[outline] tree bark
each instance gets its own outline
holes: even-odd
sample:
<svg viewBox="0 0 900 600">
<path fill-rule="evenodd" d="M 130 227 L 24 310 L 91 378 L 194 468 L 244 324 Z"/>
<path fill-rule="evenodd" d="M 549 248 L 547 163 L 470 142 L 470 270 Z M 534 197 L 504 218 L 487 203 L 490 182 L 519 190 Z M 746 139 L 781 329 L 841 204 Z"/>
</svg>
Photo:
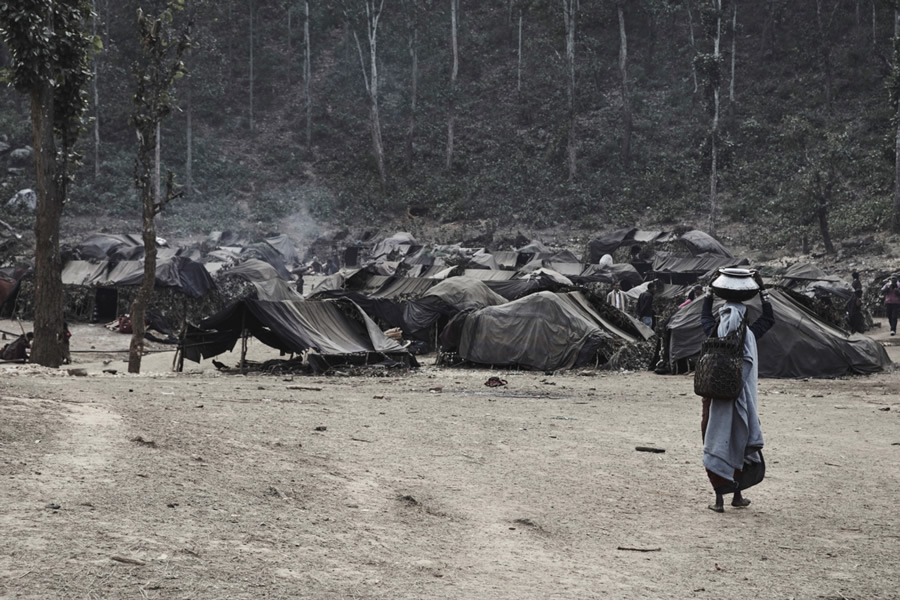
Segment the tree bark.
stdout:
<svg viewBox="0 0 900 600">
<path fill-rule="evenodd" d="M 306 124 L 306 134 L 305 139 L 307 154 L 311 154 L 312 150 L 311 145 L 311 56 L 310 27 L 310 11 L 309 0 L 305 0 L 305 7 L 304 32 L 304 43 L 305 49 L 303 75 L 304 77 L 304 84 Z"/>
<path fill-rule="evenodd" d="M 186 146 L 185 185 L 186 193 L 190 196 L 193 192 L 192 163 L 192 147 L 193 143 L 192 128 L 192 83 L 190 78 L 187 78 L 186 85 Z"/>
<path fill-rule="evenodd" d="M 378 93 L 379 89 L 379 75 L 377 65 L 377 28 L 385 0 L 380 1 L 379 8 L 375 9 L 375 0 L 366 0 L 367 34 L 369 45 L 369 71 L 367 72 L 362 50 L 357 34 L 353 32 L 358 51 L 366 88 L 370 105 L 370 126 L 373 144 L 373 150 L 381 183 L 384 187 L 387 183 L 382 135 L 380 122 Z"/>
<path fill-rule="evenodd" d="M 98 66 L 99 54 L 95 54 L 92 59 L 92 69 L 93 73 L 92 82 L 92 92 L 94 108 L 94 121 L 93 126 L 94 148 L 94 179 L 97 180 L 100 175 L 100 112 L 98 82 Z M 92 32 L 95 37 L 97 36 L 97 25 L 98 13 L 96 0 L 92 0 L 92 7 L 94 14 L 92 21 Z"/>
<path fill-rule="evenodd" d="M 735 98 L 735 80 L 736 58 L 736 22 L 737 18 L 736 14 L 737 8 L 737 0 L 733 0 L 733 7 L 732 30 L 731 32 L 732 38 L 731 61 L 731 77 L 729 91 L 729 101 L 734 104 Z"/>
<path fill-rule="evenodd" d="M 621 78 L 623 111 L 623 137 L 622 154 L 623 166 L 626 171 L 630 170 L 631 161 L 632 113 L 628 84 L 627 65 L 627 42 L 623 1 L 618 1 L 617 7 L 620 41 L 619 64 Z"/>
<path fill-rule="evenodd" d="M 718 205 L 717 194 L 717 144 L 720 102 L 720 78 L 719 77 L 713 90 L 713 116 L 710 135 L 711 143 L 710 193 L 709 198 L 710 209 L 709 220 L 709 234 L 715 235 L 716 229 Z M 721 26 L 721 14 L 722 4 L 721 0 L 716 0 L 717 14 L 716 19 L 716 28 L 714 40 L 714 58 L 718 67 L 718 63 L 720 56 Z"/>
<path fill-rule="evenodd" d="M 818 194 L 816 212 L 820 230 L 822 237 L 825 249 L 828 254 L 834 254 L 835 250 L 830 234 L 828 219 L 828 209 L 831 199 L 833 188 L 833 184 L 830 177 L 824 184 L 821 180 L 821 175 L 817 174 L 818 186 L 819 190 Z"/>
<path fill-rule="evenodd" d="M 405 155 L 407 168 L 412 169 L 414 155 L 414 137 L 416 122 L 418 78 L 418 4 L 416 0 L 412 0 L 410 5 L 411 15 L 409 15 L 410 28 L 408 46 L 411 61 L 410 84 L 410 110 L 406 135 L 406 148 Z"/>
<path fill-rule="evenodd" d="M 894 115 L 895 119 L 895 177 L 893 195 L 893 209 L 892 228 L 895 233 L 900 233 L 900 97 L 895 98 L 896 106 Z M 894 15 L 894 35 L 895 41 L 900 35 L 900 8 L 895 8 Z M 896 63 L 900 58 L 895 50 L 893 57 L 895 64 L 891 66 L 896 71 L 900 66 Z"/>
<path fill-rule="evenodd" d="M 522 55 L 523 33 L 523 12 L 520 8 L 518 28 L 518 45 L 517 68 L 517 92 L 521 92 L 522 72 Z"/>
<path fill-rule="evenodd" d="M 251 134 L 254 132 L 254 10 L 255 0 L 249 0 L 249 26 L 248 30 L 249 38 L 249 124 L 249 130 Z"/>
<path fill-rule="evenodd" d="M 450 91 L 450 100 L 448 112 L 447 137 L 446 158 L 445 167 L 448 171 L 452 166 L 454 146 L 454 133 L 456 114 L 455 114 L 457 95 L 458 61 L 458 39 L 457 35 L 458 13 L 459 0 L 450 0 L 451 8 L 451 44 L 453 60 L 451 72 Z"/>
<path fill-rule="evenodd" d="M 826 18 L 823 14 L 822 0 L 816 0 L 816 14 L 820 52 L 822 56 L 822 60 L 825 90 L 825 99 L 826 109 L 831 113 L 832 103 L 832 81 L 833 77 L 832 72 L 831 45 L 827 37 L 827 33 L 830 29 L 830 25 L 833 19 L 835 11 L 833 10 L 826 23 Z M 835 4 L 835 10 L 839 5 Z"/>
<path fill-rule="evenodd" d="M 568 82 L 567 89 L 567 112 L 568 120 L 567 143 L 568 174 L 569 182 L 573 183 L 576 176 L 576 145 L 575 126 L 576 122 L 575 103 L 575 33 L 577 10 L 577 0 L 562 0 L 563 12 L 566 34 L 566 53 Z"/>
<path fill-rule="evenodd" d="M 57 150 L 53 126 L 54 104 L 52 87 L 47 83 L 43 83 L 31 92 L 31 107 L 32 131 L 38 200 L 35 216 L 35 241 L 36 245 L 34 275 L 35 287 L 34 338 L 30 361 L 43 366 L 57 367 L 62 363 L 64 355 L 64 307 L 61 274 L 62 268 L 59 240 L 60 221 L 66 192 L 64 180 L 60 176 L 56 160 Z"/>
<path fill-rule="evenodd" d="M 690 0 L 685 2 L 688 17 L 690 37 L 690 42 L 692 53 L 692 55 L 696 55 L 696 45 Z M 694 87 L 694 94 L 699 90 L 695 63 L 691 60 L 691 70 Z"/>
</svg>

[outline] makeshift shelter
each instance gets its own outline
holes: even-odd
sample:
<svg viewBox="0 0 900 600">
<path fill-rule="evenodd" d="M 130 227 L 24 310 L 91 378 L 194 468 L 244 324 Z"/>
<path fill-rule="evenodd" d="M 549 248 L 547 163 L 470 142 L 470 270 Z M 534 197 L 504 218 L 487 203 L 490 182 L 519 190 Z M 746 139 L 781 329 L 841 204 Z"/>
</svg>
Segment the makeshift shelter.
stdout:
<svg viewBox="0 0 900 600">
<path fill-rule="evenodd" d="M 827 323 L 785 291 L 777 288 L 770 288 L 770 297 L 775 315 L 775 324 L 759 342 L 759 373 L 760 377 L 785 378 L 832 378 L 850 374 L 866 374 L 885 371 L 892 368 L 892 364 L 883 346 L 869 337 L 859 334 L 850 334 Z M 699 353 L 704 336 L 700 322 L 703 301 L 696 301 L 678 310 L 667 323 L 668 349 L 668 362 L 672 367 L 680 360 L 690 359 Z M 747 304 L 750 323 L 761 314 L 760 302 L 755 299 Z M 680 371 L 673 367 L 672 372 Z"/>
<path fill-rule="evenodd" d="M 605 363 L 622 344 L 643 341 L 643 336 L 632 334 L 600 316 L 581 292 L 557 293 L 545 291 L 531 294 L 520 299 L 504 304 L 461 313 L 442 336 L 442 344 L 456 348 L 461 359 L 480 364 L 514 366 L 537 370 L 556 370 Z"/>
<path fill-rule="evenodd" d="M 433 326 L 440 326 L 442 318 L 446 319 L 462 311 L 506 303 L 506 299 L 494 292 L 482 281 L 466 277 L 453 277 L 441 281 L 416 300 L 409 300 L 404 309 L 403 333 L 410 337 L 431 343 L 435 341 L 430 334 Z"/>
<path fill-rule="evenodd" d="M 397 342 L 387 337 L 357 305 L 347 300 L 311 301 L 283 300 L 276 301 L 251 299 L 247 298 L 236 302 L 220 312 L 200 322 L 199 326 L 190 328 L 181 347 L 184 358 L 197 362 L 232 350 L 239 340 L 251 335 L 266 345 L 285 353 L 303 353 L 309 351 L 307 359 L 315 370 L 322 371 L 337 364 L 372 364 L 386 362 L 417 367 L 415 358 Z"/>
</svg>

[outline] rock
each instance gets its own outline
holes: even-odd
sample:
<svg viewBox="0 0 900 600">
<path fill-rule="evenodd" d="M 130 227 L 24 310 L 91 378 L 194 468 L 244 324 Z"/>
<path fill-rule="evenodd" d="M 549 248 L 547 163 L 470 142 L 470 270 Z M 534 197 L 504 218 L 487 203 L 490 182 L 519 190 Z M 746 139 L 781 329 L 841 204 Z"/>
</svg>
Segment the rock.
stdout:
<svg viewBox="0 0 900 600">
<path fill-rule="evenodd" d="M 37 202 L 37 196 L 34 190 L 26 188 L 17 192 L 6 204 L 7 208 L 13 210 L 33 212 L 36 208 Z"/>
<path fill-rule="evenodd" d="M 71 376 L 76 376 L 83 377 L 88 375 L 87 370 L 82 368 L 71 368 L 67 369 L 67 373 Z"/>
<path fill-rule="evenodd" d="M 11 167 L 7 169 L 8 175 L 13 176 L 23 176 L 25 173 L 25 169 L 20 167 Z"/>
<path fill-rule="evenodd" d="M 23 162 L 27 161 L 31 159 L 33 155 L 33 150 L 30 146 L 26 146 L 22 148 L 18 148 L 10 152 L 10 158 L 15 161 Z"/>
</svg>

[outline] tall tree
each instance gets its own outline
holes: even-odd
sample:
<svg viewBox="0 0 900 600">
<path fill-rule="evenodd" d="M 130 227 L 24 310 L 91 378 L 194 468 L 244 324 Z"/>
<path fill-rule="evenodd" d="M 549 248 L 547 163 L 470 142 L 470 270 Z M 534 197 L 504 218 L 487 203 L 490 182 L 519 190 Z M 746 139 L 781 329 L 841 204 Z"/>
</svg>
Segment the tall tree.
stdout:
<svg viewBox="0 0 900 600">
<path fill-rule="evenodd" d="M 407 168 L 411 170 L 414 157 L 414 139 L 416 123 L 417 101 L 419 72 L 418 61 L 419 9 L 419 0 L 404 0 L 407 18 L 407 45 L 410 58 L 410 99 L 409 114 L 405 144 L 405 159 Z"/>
<path fill-rule="evenodd" d="M 708 232 L 714 235 L 716 231 L 718 207 L 718 181 L 720 97 L 720 91 L 722 76 L 721 33 L 722 11 L 722 0 L 708 0 L 701 10 L 701 18 L 706 38 L 712 45 L 712 53 L 700 52 L 695 56 L 695 65 L 704 85 L 704 96 L 710 123 L 707 139 L 709 172 L 709 209 Z"/>
<path fill-rule="evenodd" d="M 84 126 L 83 115 L 88 103 L 85 87 L 91 75 L 89 61 L 95 38 L 87 31 L 92 17 L 90 1 L 84 0 L 19 0 L 0 3 L 0 36 L 9 50 L 10 62 L 7 78 L 17 90 L 30 96 L 33 145 L 38 197 L 34 232 L 36 241 L 35 268 L 34 345 L 30 360 L 41 365 L 55 368 L 63 362 L 65 337 L 63 294 L 61 276 L 62 266 L 59 242 L 60 224 L 71 175 L 69 167 L 77 158 L 73 147 Z"/>
<path fill-rule="evenodd" d="M 311 51 L 310 28 L 310 4 L 309 0 L 304 0 L 304 52 L 303 79 L 305 103 L 305 141 L 307 154 L 311 154 L 312 150 L 311 137 L 312 139 L 312 109 L 311 86 Z"/>
<path fill-rule="evenodd" d="M 155 218 L 164 208 L 166 204 L 180 194 L 174 190 L 174 175 L 169 171 L 165 197 L 156 198 L 152 181 L 157 160 L 155 156 L 158 141 L 159 123 L 170 114 L 174 106 L 172 91 L 175 80 L 184 74 L 183 56 L 190 43 L 191 22 L 177 35 L 172 31 L 175 13 L 184 9 L 184 0 L 170 0 L 166 8 L 156 17 L 144 15 L 140 8 L 137 12 L 137 23 L 143 56 L 133 65 L 136 85 L 131 121 L 137 132 L 138 145 L 134 177 L 142 202 L 142 238 L 145 251 L 143 279 L 130 311 L 133 330 L 130 346 L 128 369 L 130 373 L 140 373 L 145 330 L 145 313 L 155 285 L 157 255 Z"/>
<path fill-rule="evenodd" d="M 451 14 L 451 39 L 452 63 L 450 85 L 450 100 L 448 112 L 446 159 L 445 167 L 449 170 L 452 165 L 454 146 L 454 133 L 456 114 L 456 108 L 458 89 L 458 70 L 459 64 L 458 41 L 458 22 L 459 0 L 450 0 Z"/>
<path fill-rule="evenodd" d="M 566 38 L 567 97 L 567 155 L 569 183 L 574 182 L 576 174 L 576 141 L 575 126 L 576 122 L 575 101 L 575 34 L 578 6 L 578 0 L 562 0 L 562 4 Z"/>
<path fill-rule="evenodd" d="M 255 130 L 254 118 L 254 93 L 255 75 L 254 70 L 255 66 L 254 59 L 254 32 L 255 0 L 248 0 L 249 18 L 248 36 L 249 38 L 249 76 L 248 80 L 249 96 L 249 128 L 251 135 Z"/>
<path fill-rule="evenodd" d="M 737 0 L 732 0 L 733 4 L 733 10 L 731 28 L 731 34 L 732 42 L 730 62 L 731 72 L 729 91 L 729 101 L 733 103 L 735 100 L 735 83 L 736 57 L 737 5 Z"/>
<path fill-rule="evenodd" d="M 378 27 L 384 4 L 384 0 L 364 0 L 366 20 L 365 24 L 369 50 L 369 66 L 368 71 L 359 38 L 354 27 L 353 34 L 358 52 L 369 104 L 370 118 L 370 126 L 373 144 L 373 152 L 382 185 L 386 185 L 387 181 L 379 108 L 379 78 L 377 44 Z M 350 17 L 349 12 L 345 10 L 345 15 L 349 21 Z"/>
<path fill-rule="evenodd" d="M 91 82 L 92 88 L 93 110 L 93 121 L 94 155 L 93 159 L 94 165 L 94 180 L 98 179 L 100 174 L 100 105 L 98 85 L 98 67 L 99 53 L 95 53 L 92 63 L 92 77 Z M 97 33 L 97 27 L 98 13 L 96 4 L 96 0 L 92 0 L 92 34 L 95 40 L 99 41 L 99 37 Z"/>
<path fill-rule="evenodd" d="M 630 169 L 631 157 L 632 117 L 631 101 L 628 84 L 628 75 L 627 62 L 628 58 L 624 8 L 625 0 L 617 0 L 616 6 L 617 10 L 620 42 L 619 55 L 619 67 L 620 71 L 623 109 L 623 137 L 622 154 L 623 164 L 626 171 Z"/>
<path fill-rule="evenodd" d="M 893 0 L 894 16 L 894 33 L 892 39 L 892 59 L 890 65 L 890 71 L 886 83 L 892 110 L 892 120 L 894 144 L 894 182 L 891 223 L 892 232 L 900 233 L 900 1 Z"/>
</svg>

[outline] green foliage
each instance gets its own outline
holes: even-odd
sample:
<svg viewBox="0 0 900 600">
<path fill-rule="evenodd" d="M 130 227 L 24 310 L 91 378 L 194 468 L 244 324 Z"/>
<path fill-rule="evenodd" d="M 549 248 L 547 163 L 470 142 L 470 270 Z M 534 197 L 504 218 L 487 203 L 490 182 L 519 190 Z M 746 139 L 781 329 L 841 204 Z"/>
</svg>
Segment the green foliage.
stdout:
<svg viewBox="0 0 900 600">
<path fill-rule="evenodd" d="M 52 88 L 53 106 L 53 127 L 62 144 L 61 175 L 66 175 L 65 164 L 77 159 L 74 150 L 75 141 L 84 126 L 83 115 L 88 103 L 84 87 L 91 77 L 89 61 L 92 52 L 100 46 L 100 42 L 88 34 L 86 25 L 92 14 L 88 0 L 19 0 L 0 3 L 0 36 L 11 54 L 11 66 L 2 72 L 2 79 L 22 93 L 32 94 L 45 86 Z"/>
</svg>

